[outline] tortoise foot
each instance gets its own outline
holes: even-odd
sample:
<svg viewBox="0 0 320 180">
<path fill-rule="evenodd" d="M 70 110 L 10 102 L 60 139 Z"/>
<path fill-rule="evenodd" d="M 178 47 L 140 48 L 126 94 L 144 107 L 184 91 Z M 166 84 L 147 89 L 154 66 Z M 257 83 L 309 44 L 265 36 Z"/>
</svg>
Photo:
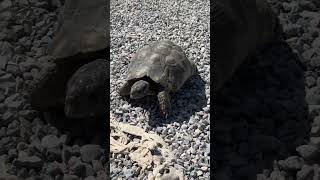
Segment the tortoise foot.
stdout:
<svg viewBox="0 0 320 180">
<path fill-rule="evenodd" d="M 170 115 L 172 110 L 171 109 L 170 96 L 168 92 L 166 91 L 162 91 L 161 93 L 160 91 L 158 95 L 157 95 L 159 103 L 161 115 L 165 118 L 167 119 Z"/>
</svg>

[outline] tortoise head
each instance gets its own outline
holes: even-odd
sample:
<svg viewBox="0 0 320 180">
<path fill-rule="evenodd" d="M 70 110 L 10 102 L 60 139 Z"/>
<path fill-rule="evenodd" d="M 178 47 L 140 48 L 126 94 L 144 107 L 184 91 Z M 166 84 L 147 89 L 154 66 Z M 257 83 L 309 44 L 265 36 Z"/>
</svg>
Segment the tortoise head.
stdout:
<svg viewBox="0 0 320 180">
<path fill-rule="evenodd" d="M 155 95 L 155 92 L 151 90 L 150 85 L 150 83 L 144 80 L 140 80 L 136 82 L 132 85 L 130 93 L 130 98 L 133 99 L 139 99 L 144 97 L 148 95 Z"/>
</svg>

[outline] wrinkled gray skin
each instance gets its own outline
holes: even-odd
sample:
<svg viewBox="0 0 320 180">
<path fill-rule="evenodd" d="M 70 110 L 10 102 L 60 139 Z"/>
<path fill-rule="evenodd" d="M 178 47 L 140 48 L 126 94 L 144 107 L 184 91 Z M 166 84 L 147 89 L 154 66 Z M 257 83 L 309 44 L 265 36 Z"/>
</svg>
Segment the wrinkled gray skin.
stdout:
<svg viewBox="0 0 320 180">
<path fill-rule="evenodd" d="M 106 111 L 107 101 L 104 97 L 105 97 L 105 83 L 109 79 L 109 75 L 106 70 L 106 60 L 102 59 L 99 59 L 82 66 L 78 69 L 69 80 L 67 85 L 65 103 L 65 113 L 67 117 L 74 118 L 82 118 L 103 117 L 106 115 Z"/>
<path fill-rule="evenodd" d="M 219 90 L 231 77 L 239 66 L 245 60 L 247 56 L 254 52 L 256 48 L 264 44 L 277 41 L 280 39 L 281 32 L 281 28 L 279 25 L 277 17 L 273 12 L 268 3 L 264 0 L 216 0 L 212 12 L 213 24 L 211 24 L 213 27 L 215 50 L 212 57 L 215 57 L 213 79 L 214 84 L 213 86 L 215 91 Z"/>
<path fill-rule="evenodd" d="M 145 46 L 138 51 L 131 61 L 129 65 L 127 79 L 123 86 L 120 88 L 119 93 L 122 96 L 130 96 L 131 99 L 140 99 L 150 95 L 157 95 L 158 100 L 161 112 L 162 115 L 167 118 L 171 113 L 171 98 L 170 94 L 178 91 L 189 77 L 196 73 L 197 69 L 195 65 L 192 61 L 188 60 L 183 50 L 172 42 L 167 40 L 161 40 L 149 45 Z"/>
</svg>

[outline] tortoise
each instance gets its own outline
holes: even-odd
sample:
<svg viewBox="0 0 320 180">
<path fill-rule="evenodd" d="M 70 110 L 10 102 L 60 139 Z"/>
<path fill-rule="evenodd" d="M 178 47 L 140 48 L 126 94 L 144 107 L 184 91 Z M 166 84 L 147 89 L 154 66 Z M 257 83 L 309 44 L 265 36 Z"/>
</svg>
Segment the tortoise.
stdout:
<svg viewBox="0 0 320 180">
<path fill-rule="evenodd" d="M 197 69 L 195 64 L 187 58 L 181 47 L 180 47 L 169 40 L 164 39 L 145 46 L 139 49 L 129 64 L 127 77 L 125 83 L 119 90 L 119 94 L 122 96 L 130 96 L 131 99 L 140 99 L 150 95 L 152 96 L 157 95 L 161 113 L 166 119 L 171 113 L 171 109 L 170 94 L 177 92 L 181 88 L 188 78 L 197 72 Z"/>
<path fill-rule="evenodd" d="M 218 0 L 214 2 L 212 14 L 213 22 L 212 24 L 214 37 L 215 50 L 212 55 L 215 57 L 213 79 L 214 84 L 213 89 L 217 91 L 229 80 L 236 70 L 247 58 L 251 54 L 258 48 L 266 44 L 277 42 L 282 40 L 282 30 L 277 17 L 266 0 L 245 1 L 237 0 Z"/>
<path fill-rule="evenodd" d="M 95 71 L 91 67 L 92 65 L 101 63 L 101 59 L 106 59 L 109 53 L 107 44 L 106 21 L 107 14 L 105 10 L 106 8 L 106 2 L 102 0 L 89 1 L 83 0 L 65 0 L 64 9 L 62 13 L 62 17 L 54 37 L 48 48 L 48 53 L 52 60 L 50 65 L 42 69 L 40 73 L 39 78 L 29 89 L 31 105 L 36 108 L 42 111 L 54 111 L 59 109 L 65 107 L 66 95 L 71 92 L 78 92 L 72 90 L 70 83 L 75 81 L 71 80 L 69 83 L 67 82 L 80 67 L 85 66 L 83 69 L 90 67 L 91 71 Z M 77 76 L 90 78 L 99 77 L 94 75 L 94 72 L 89 72 L 85 69 L 85 73 L 91 73 L 92 77 L 78 74 Z M 77 83 L 79 89 L 85 89 L 82 84 Z M 69 110 L 65 115 L 77 116 L 73 113 L 69 114 Z M 95 60 L 99 61 L 89 65 L 85 65 Z M 70 92 L 67 92 L 67 85 L 68 85 Z M 68 106 L 74 103 L 67 103 Z M 74 97 L 79 97 L 81 96 L 74 95 Z M 101 112 L 96 114 L 99 115 L 103 113 Z M 86 115 L 90 115 L 89 111 Z M 108 67 L 104 65 L 103 67 Z"/>
</svg>

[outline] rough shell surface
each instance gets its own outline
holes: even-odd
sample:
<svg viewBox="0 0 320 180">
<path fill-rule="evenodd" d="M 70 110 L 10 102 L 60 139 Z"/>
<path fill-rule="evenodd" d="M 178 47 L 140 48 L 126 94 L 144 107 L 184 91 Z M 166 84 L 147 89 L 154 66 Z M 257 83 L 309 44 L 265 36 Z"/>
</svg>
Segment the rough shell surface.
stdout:
<svg viewBox="0 0 320 180">
<path fill-rule="evenodd" d="M 168 40 L 161 40 L 163 41 L 158 41 L 150 45 L 147 45 L 140 49 L 133 58 L 129 66 L 127 80 L 134 80 L 145 76 L 150 77 L 154 82 L 158 83 L 170 91 L 173 92 L 177 91 L 183 85 L 186 80 L 196 72 L 196 66 L 192 61 L 188 60 L 185 54 L 181 48 L 172 42 Z"/>
<path fill-rule="evenodd" d="M 107 45 L 106 40 L 107 36 L 106 29 L 106 19 L 107 15 L 106 10 L 106 1 L 102 0 L 86 1 L 88 0 L 66 0 L 62 17 L 60 24 L 62 25 L 58 28 L 57 33 L 49 47 L 49 54 L 53 56 L 56 59 L 60 59 L 76 55 L 105 49 Z"/>
</svg>

